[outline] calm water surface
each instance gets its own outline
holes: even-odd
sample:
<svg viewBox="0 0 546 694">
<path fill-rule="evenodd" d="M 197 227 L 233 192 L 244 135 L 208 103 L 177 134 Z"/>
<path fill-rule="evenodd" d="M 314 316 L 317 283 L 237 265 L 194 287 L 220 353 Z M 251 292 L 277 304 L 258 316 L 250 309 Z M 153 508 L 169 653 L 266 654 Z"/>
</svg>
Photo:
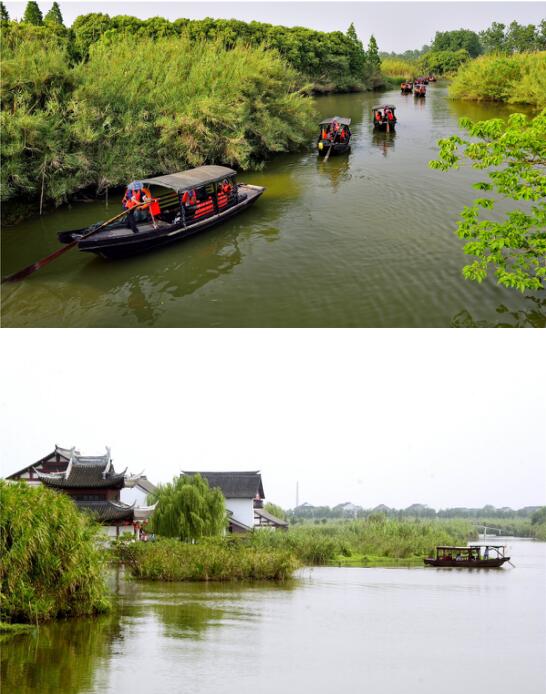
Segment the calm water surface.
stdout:
<svg viewBox="0 0 546 694">
<path fill-rule="evenodd" d="M 102 619 L 68 621 L 40 628 L 35 634 L 15 637 L 2 645 L 2 692 L 41 693 L 151 694 L 168 692 L 198 694 L 270 694 L 304 692 L 327 694 L 340 691 L 405 694 L 494 692 L 498 694 L 543 694 L 546 677 L 546 543 L 508 539 L 515 569 L 480 570 L 419 568 L 409 569 L 333 568 L 307 569 L 290 587 L 171 584 L 126 581 L 119 575 L 113 579 L 120 598 L 115 613 Z"/>
<path fill-rule="evenodd" d="M 430 85 L 426 101 L 398 93 L 335 95 L 316 100 L 320 115 L 344 115 L 353 118 L 353 150 L 350 155 L 319 162 L 314 152 L 278 156 L 259 173 L 242 174 L 241 180 L 267 186 L 267 191 L 254 208 L 227 224 L 172 247 L 134 259 L 111 262 L 73 251 L 22 283 L 3 287 L 2 313 L 4 326 L 355 326 L 546 325 L 545 297 L 522 297 L 518 293 L 497 287 L 493 281 L 478 285 L 462 279 L 462 242 L 453 233 L 460 210 L 476 196 L 470 185 L 481 177 L 470 169 L 444 173 L 430 170 L 426 163 L 437 155 L 436 141 L 457 131 L 458 117 L 487 118 L 510 113 L 505 107 L 448 101 L 446 85 Z M 109 218 L 120 210 L 114 201 L 107 210 L 103 202 L 75 205 L 2 231 L 2 273 L 8 274 L 57 248 L 56 232 Z M 396 103 L 399 122 L 396 133 L 375 133 L 370 122 L 370 109 L 377 101 Z"/>
</svg>

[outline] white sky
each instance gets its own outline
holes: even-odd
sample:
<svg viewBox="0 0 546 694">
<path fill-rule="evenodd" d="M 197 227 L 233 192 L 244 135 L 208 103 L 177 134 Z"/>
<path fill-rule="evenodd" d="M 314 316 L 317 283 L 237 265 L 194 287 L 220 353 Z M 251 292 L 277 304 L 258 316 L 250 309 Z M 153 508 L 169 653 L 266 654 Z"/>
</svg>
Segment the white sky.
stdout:
<svg viewBox="0 0 546 694">
<path fill-rule="evenodd" d="M 267 498 L 286 507 L 294 506 L 296 480 L 300 481 L 300 501 L 332 505 L 349 500 L 369 508 L 381 503 L 401 508 L 418 501 L 435 507 L 492 505 L 517 507 L 546 504 L 545 371 L 538 368 L 543 335 L 542 331 L 344 330 L 93 330 L 1 330 L 1 471 L 2 477 L 43 457 L 57 444 L 77 447 L 85 454 L 103 453 L 105 444 L 111 446 L 116 469 L 144 470 L 153 483 L 168 481 L 182 469 L 225 470 L 261 469 Z"/>
<path fill-rule="evenodd" d="M 419 48 L 433 39 L 435 32 L 464 28 L 481 31 L 496 21 L 508 24 L 514 19 L 521 24 L 538 23 L 546 17 L 545 2 L 342 2 L 327 0 L 327 4 L 316 2 L 282 2 L 270 0 L 247 2 L 209 2 L 205 0 L 197 2 L 170 2 L 146 0 L 134 0 L 130 2 L 66 2 L 58 0 L 66 24 L 71 24 L 76 16 L 93 12 L 102 12 L 110 15 L 123 14 L 141 17 L 162 16 L 171 20 L 181 17 L 196 19 L 207 17 L 222 18 L 235 18 L 247 21 L 253 20 L 288 26 L 298 25 L 325 31 L 346 30 L 352 20 L 361 39 L 367 44 L 370 35 L 374 34 L 382 51 L 402 52 L 408 49 Z M 21 18 L 27 2 L 14 2 L 3 0 L 12 18 Z M 37 0 L 44 15 L 52 5 L 51 1 Z"/>
</svg>

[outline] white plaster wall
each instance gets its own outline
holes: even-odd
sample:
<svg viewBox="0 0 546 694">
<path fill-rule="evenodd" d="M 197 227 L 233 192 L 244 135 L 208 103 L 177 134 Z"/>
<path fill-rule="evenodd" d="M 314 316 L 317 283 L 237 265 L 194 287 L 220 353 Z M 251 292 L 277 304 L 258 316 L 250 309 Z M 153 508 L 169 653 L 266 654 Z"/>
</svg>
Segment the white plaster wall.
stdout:
<svg viewBox="0 0 546 694">
<path fill-rule="evenodd" d="M 250 527 L 254 527 L 254 516 L 253 499 L 238 499 L 226 498 L 225 502 L 226 504 L 226 508 L 233 513 L 234 518 L 240 522 Z"/>
<path fill-rule="evenodd" d="M 122 488 L 120 494 L 120 499 L 122 502 L 130 505 L 135 501 L 137 506 L 147 506 L 147 494 L 144 490 L 137 486 L 130 488 Z"/>
</svg>

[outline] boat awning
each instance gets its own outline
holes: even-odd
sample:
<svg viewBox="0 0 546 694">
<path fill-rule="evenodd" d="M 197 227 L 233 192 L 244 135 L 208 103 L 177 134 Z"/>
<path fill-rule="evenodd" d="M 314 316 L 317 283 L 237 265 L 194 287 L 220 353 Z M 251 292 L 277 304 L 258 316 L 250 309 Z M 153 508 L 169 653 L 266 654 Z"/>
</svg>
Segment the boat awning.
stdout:
<svg viewBox="0 0 546 694">
<path fill-rule="evenodd" d="M 178 192 L 192 188 L 205 185 L 237 174 L 233 169 L 221 166 L 213 165 L 207 165 L 184 171 L 151 178 L 141 179 L 140 182 L 147 185 L 156 185 L 172 189 Z"/>
<path fill-rule="evenodd" d="M 352 123 L 350 118 L 345 118 L 337 116 L 335 116 L 335 117 L 327 119 L 324 120 L 319 123 L 319 125 L 328 125 L 335 121 L 339 123 L 340 125 L 344 125 L 348 126 Z"/>
</svg>

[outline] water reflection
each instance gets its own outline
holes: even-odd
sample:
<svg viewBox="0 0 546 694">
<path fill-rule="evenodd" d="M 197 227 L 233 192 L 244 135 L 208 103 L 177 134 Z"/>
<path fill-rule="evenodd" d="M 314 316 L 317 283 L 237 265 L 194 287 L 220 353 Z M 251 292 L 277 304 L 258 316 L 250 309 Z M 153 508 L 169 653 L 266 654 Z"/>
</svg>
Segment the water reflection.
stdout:
<svg viewBox="0 0 546 694">
<path fill-rule="evenodd" d="M 2 691 L 6 693 L 29 694 L 59 694 L 76 694 L 91 687 L 96 671 L 104 666 L 111 656 L 113 643 L 122 639 L 120 622 L 116 614 L 92 619 L 75 619 L 40 626 L 33 633 L 12 637 L 1 645 L 1 679 Z"/>
<path fill-rule="evenodd" d="M 328 177 L 334 191 L 336 191 L 341 183 L 350 179 L 350 154 L 349 153 L 336 156 L 332 156 L 326 163 L 322 157 L 317 157 L 317 172 Z"/>
<path fill-rule="evenodd" d="M 503 304 L 497 306 L 496 312 L 503 317 L 496 321 L 474 318 L 467 309 L 463 309 L 453 316 L 451 320 L 451 327 L 462 328 L 496 328 L 507 327 L 522 328 L 526 327 L 541 328 L 546 327 L 546 299 L 534 296 L 525 296 L 524 299 L 531 304 L 528 309 L 511 309 Z"/>
<path fill-rule="evenodd" d="M 381 150 L 382 155 L 385 157 L 389 154 L 389 151 L 395 148 L 396 130 L 392 130 L 389 132 L 384 131 L 374 128 L 372 135 L 372 144 Z"/>
</svg>

